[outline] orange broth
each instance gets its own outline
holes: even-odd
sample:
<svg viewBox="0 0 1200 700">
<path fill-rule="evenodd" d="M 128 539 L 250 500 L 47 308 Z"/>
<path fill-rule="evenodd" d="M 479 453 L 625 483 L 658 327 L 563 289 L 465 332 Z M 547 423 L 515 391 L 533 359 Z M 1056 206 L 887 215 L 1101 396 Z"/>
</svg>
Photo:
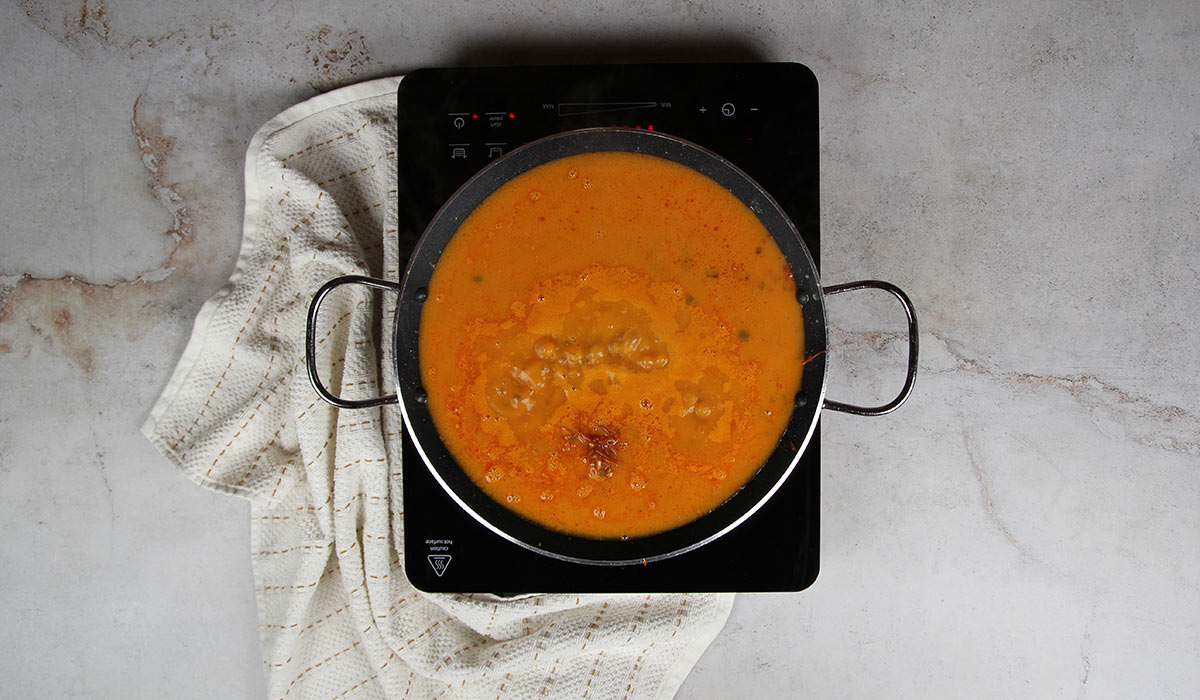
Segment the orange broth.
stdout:
<svg viewBox="0 0 1200 700">
<path fill-rule="evenodd" d="M 535 167 L 498 188 L 458 228 L 435 267 L 419 329 L 421 371 L 435 425 L 456 460 L 482 490 L 524 517 L 555 530 L 596 538 L 631 537 L 655 533 L 687 523 L 720 505 L 751 478 L 774 449 L 790 417 L 803 363 L 803 325 L 791 269 L 765 227 L 741 201 L 708 177 L 669 160 L 642 154 L 607 152 L 570 156 Z"/>
</svg>

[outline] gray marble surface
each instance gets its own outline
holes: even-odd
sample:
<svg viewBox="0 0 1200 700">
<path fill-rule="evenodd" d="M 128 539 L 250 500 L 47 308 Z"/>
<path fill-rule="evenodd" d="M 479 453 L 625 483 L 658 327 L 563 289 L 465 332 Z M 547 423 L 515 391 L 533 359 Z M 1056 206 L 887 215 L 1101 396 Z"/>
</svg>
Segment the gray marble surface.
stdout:
<svg viewBox="0 0 1200 700">
<path fill-rule="evenodd" d="M 201 490 L 174 472 L 137 431 L 185 344 L 195 312 L 231 273 L 240 238 L 243 153 L 253 132 L 281 109 L 332 87 L 431 65 L 546 61 L 750 59 L 805 62 L 822 81 L 822 271 L 827 283 L 878 277 L 902 285 L 919 307 L 923 350 L 918 390 L 902 411 L 877 420 L 830 414 L 823 420 L 822 575 L 803 594 L 739 596 L 728 625 L 679 691 L 683 698 L 1189 697 L 1200 687 L 1200 325 L 1200 11 L 1192 1 L 915 4 L 755 1 L 735 7 L 697 1 L 590 3 L 299 2 L 154 4 L 104 0 L 69 3 L 21 1 L 0 5 L 0 377 L 0 684 L 6 697 L 262 697 L 263 685 L 243 502 Z M 832 397 L 866 401 L 894 390 L 904 355 L 896 307 L 867 294 L 830 300 Z"/>
</svg>

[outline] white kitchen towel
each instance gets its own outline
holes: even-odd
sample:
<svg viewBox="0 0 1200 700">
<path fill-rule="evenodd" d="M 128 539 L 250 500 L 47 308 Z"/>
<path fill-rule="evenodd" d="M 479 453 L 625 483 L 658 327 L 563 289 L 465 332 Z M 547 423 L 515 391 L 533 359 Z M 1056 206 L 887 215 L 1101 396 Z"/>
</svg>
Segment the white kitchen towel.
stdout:
<svg viewBox="0 0 1200 700">
<path fill-rule="evenodd" d="M 237 267 L 227 285 L 201 308 L 185 353 L 142 430 L 167 458 L 198 484 L 249 499 L 252 506 L 252 557 L 269 691 L 271 698 L 566 698 L 669 698 L 726 621 L 733 599 L 728 595 L 548 595 L 509 600 L 483 595 L 429 595 L 414 590 L 402 572 L 401 469 L 417 467 L 401 464 L 399 409 L 339 411 L 321 402 L 307 381 L 304 362 L 304 328 L 308 303 L 317 287 L 336 276 L 355 273 L 398 279 L 402 269 L 397 250 L 395 93 L 400 77 L 354 85 L 313 98 L 278 115 L 255 135 L 247 152 L 244 236 Z M 371 396 L 392 387 L 390 338 L 392 297 L 349 286 L 333 293 L 322 306 L 317 357 L 324 380 L 347 398 Z"/>
</svg>

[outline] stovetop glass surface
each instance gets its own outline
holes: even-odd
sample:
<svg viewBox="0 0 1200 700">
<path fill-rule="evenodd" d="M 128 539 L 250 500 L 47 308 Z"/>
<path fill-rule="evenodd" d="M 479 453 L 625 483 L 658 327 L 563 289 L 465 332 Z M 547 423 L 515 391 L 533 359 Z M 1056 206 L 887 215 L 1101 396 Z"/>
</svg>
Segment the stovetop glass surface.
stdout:
<svg viewBox="0 0 1200 700">
<path fill-rule="evenodd" d="M 398 90 L 398 234 L 404 260 L 437 210 L 462 184 L 492 160 L 525 143 L 560 131 L 597 126 L 618 126 L 658 131 L 690 140 L 729 160 L 762 185 L 789 215 L 819 268 L 819 147 L 817 85 L 809 69 L 797 64 L 685 64 L 671 65 L 429 69 L 411 72 Z M 646 565 L 604 566 L 564 562 L 513 544 L 488 530 L 457 506 L 430 474 L 406 433 L 404 437 L 404 477 L 405 573 L 417 588 L 428 591 L 489 593 L 794 591 L 809 587 L 818 573 L 820 440 L 819 424 L 794 471 L 766 504 L 734 530 L 696 550 Z"/>
</svg>

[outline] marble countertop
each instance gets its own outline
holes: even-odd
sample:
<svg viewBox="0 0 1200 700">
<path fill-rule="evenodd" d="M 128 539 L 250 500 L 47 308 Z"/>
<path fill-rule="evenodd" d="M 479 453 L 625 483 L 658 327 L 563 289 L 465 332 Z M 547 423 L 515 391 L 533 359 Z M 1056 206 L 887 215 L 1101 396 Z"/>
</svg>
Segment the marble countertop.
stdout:
<svg viewBox="0 0 1200 700">
<path fill-rule="evenodd" d="M 1200 12 L 1187 0 L 1139 3 L 966 3 L 901 11 L 886 3 L 752 1 L 735 8 L 696 0 L 514 3 L 379 2 L 263 4 L 202 2 L 176 6 L 82 0 L 82 4 L 18 2 L 0 6 L 0 242 L 0 618 L 0 685 L 17 697 L 260 697 L 264 694 L 244 502 L 198 488 L 174 471 L 137 431 L 185 345 L 195 312 L 232 272 L 240 238 L 243 155 L 254 130 L 284 108 L 333 87 L 425 66 L 479 63 L 734 59 L 803 62 L 822 82 L 822 273 L 827 283 L 879 277 L 902 285 L 919 308 L 923 352 L 916 394 L 900 412 L 874 420 L 830 413 L 822 422 L 822 574 L 802 594 L 738 596 L 729 623 L 679 691 L 683 698 L 755 697 L 1184 697 L 1200 686 L 1200 314 Z M 865 402 L 894 390 L 903 361 L 903 326 L 894 305 L 867 294 L 830 299 L 831 397 Z"/>
</svg>

